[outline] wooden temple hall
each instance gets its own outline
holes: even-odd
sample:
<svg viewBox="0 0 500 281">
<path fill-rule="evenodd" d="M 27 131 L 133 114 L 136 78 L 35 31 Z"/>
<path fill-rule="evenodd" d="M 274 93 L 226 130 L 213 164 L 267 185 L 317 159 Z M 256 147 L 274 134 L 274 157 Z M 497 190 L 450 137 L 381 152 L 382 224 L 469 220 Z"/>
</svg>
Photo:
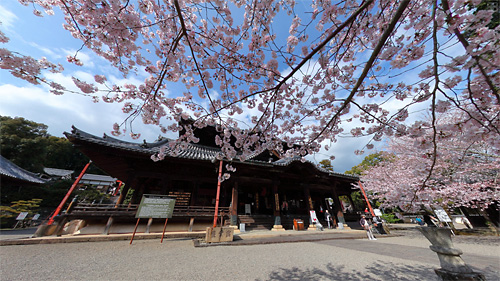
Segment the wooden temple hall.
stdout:
<svg viewBox="0 0 500 281">
<path fill-rule="evenodd" d="M 112 233 L 131 232 L 135 223 L 135 213 L 143 194 L 153 194 L 170 195 L 176 199 L 173 215 L 168 221 L 167 231 L 200 231 L 213 224 L 220 161 L 216 160 L 216 155 L 221 149 L 215 145 L 214 138 L 216 131 L 213 126 L 195 130 L 195 136 L 200 139 L 199 143 L 185 145 L 180 152 L 175 154 L 167 150 L 167 155 L 164 160 L 155 162 L 151 160 L 151 155 L 156 153 L 171 140 L 167 139 L 160 139 L 152 143 L 134 143 L 122 141 L 108 136 L 98 137 L 84 132 L 73 127 L 72 133 L 64 133 L 73 144 L 92 160 L 94 164 L 111 176 L 124 182 L 120 195 L 115 197 L 113 204 L 90 205 L 81 203 L 74 206 L 63 216 L 65 220 L 83 220 L 88 227 L 83 228 L 81 233 Z M 293 229 L 293 219 L 301 219 L 306 229 L 309 225 L 310 210 L 315 210 L 318 218 L 322 224 L 326 226 L 323 211 L 329 210 L 336 222 L 345 222 L 349 215 L 345 213 L 339 197 L 351 199 L 350 194 L 356 190 L 351 185 L 360 179 L 354 176 L 330 172 L 320 168 L 309 162 L 303 162 L 295 158 L 283 158 L 275 152 L 265 150 L 255 154 L 244 162 L 232 161 L 231 165 L 236 169 L 228 180 L 222 181 L 220 188 L 219 213 L 219 224 L 238 226 L 245 224 L 246 231 L 256 229 Z M 140 224 L 138 232 L 162 231 L 164 220 L 157 219 Z"/>
</svg>

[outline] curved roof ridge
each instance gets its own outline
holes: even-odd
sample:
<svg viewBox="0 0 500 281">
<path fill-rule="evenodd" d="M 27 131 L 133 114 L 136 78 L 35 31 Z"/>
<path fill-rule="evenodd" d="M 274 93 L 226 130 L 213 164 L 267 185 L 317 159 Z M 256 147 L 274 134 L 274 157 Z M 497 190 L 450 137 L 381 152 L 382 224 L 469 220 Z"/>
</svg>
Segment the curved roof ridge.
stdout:
<svg viewBox="0 0 500 281">
<path fill-rule="evenodd" d="M 4 157 L 0 155 L 0 174 L 5 176 L 19 180 L 25 181 L 38 184 L 46 183 L 48 180 L 38 177 L 37 174 L 26 170 L 18 166 L 9 160 Z"/>
<path fill-rule="evenodd" d="M 190 143 L 182 143 L 180 149 L 172 149 L 167 143 L 174 141 L 167 138 L 151 143 L 144 141 L 142 144 L 125 141 L 105 135 L 102 138 L 83 131 L 72 125 L 72 132 L 70 133 L 66 132 L 64 133 L 67 138 L 72 138 L 79 139 L 98 144 L 111 147 L 148 154 L 152 155 L 160 151 L 160 147 L 165 146 L 165 151 L 167 156 L 172 157 L 203 160 L 211 160 L 215 158 L 216 154 L 220 152 L 220 148 L 216 148 L 198 144 Z"/>
</svg>

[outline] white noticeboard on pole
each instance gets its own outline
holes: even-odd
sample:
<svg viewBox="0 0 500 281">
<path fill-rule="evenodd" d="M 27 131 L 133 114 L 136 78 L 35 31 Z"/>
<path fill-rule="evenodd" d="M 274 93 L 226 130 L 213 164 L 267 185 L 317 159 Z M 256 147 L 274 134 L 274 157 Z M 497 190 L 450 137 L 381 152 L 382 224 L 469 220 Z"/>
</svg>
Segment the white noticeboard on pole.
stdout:
<svg viewBox="0 0 500 281">
<path fill-rule="evenodd" d="M 29 212 L 22 212 L 17 216 L 16 220 L 21 221 L 25 219 L 27 217 L 28 213 Z"/>
<path fill-rule="evenodd" d="M 439 221 L 448 223 L 452 222 L 452 221 L 444 209 L 435 209 L 434 211 L 436 215 L 439 220 Z"/>
<path fill-rule="evenodd" d="M 310 211 L 310 213 L 311 219 L 314 224 L 318 222 L 318 221 L 315 211 Z"/>
</svg>

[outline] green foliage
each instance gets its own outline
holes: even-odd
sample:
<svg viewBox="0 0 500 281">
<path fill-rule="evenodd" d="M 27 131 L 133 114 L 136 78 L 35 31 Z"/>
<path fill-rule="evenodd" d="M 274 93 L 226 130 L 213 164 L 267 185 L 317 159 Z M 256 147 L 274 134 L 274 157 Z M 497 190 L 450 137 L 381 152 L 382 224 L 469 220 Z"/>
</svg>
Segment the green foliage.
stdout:
<svg viewBox="0 0 500 281">
<path fill-rule="evenodd" d="M 123 204 L 127 204 L 131 202 L 133 194 L 135 190 L 133 189 L 129 189 L 123 202 Z"/>
<path fill-rule="evenodd" d="M 495 1 L 487 0 L 483 0 L 480 4 L 475 7 L 476 8 L 474 12 L 475 15 L 478 11 L 487 10 L 489 10 L 494 11 L 492 15 L 492 19 L 491 20 L 487 25 L 488 28 L 493 29 L 500 25 L 500 9 L 499 11 L 500 6 L 497 6 L 495 10 L 493 9 L 494 5 L 495 5 Z M 471 3 L 468 4 L 472 5 Z"/>
<path fill-rule="evenodd" d="M 383 219 L 388 223 L 397 223 L 401 221 L 401 220 L 394 215 L 395 214 L 389 213 L 385 213 L 383 214 L 382 215 L 382 219 Z"/>
<path fill-rule="evenodd" d="M 24 212 L 28 212 L 28 217 L 32 216 L 36 213 L 39 212 L 40 204 L 43 200 L 41 199 L 31 199 L 29 200 L 22 200 L 14 201 L 10 207 L 4 206 L 0 206 L 0 218 L 9 218 L 16 217 L 19 213 Z"/>
<path fill-rule="evenodd" d="M 365 201 L 364 197 L 360 191 L 356 191 L 351 193 L 351 197 L 355 206 L 355 209 L 358 210 L 362 210 L 364 209 L 366 204 Z"/>
<path fill-rule="evenodd" d="M 318 164 L 318 166 L 329 171 L 333 172 L 334 170 L 330 160 L 328 159 L 323 159 L 325 160 L 321 160 Z"/>
<path fill-rule="evenodd" d="M 44 153 L 44 149 L 46 145 L 46 137 L 48 137 L 47 129 L 46 125 L 27 120 L 19 117 L 13 118 L 2 116 L 0 116 L 0 146 L 2 147 L 1 154 L 8 159 L 17 165 L 32 172 L 42 172 L 43 168 L 42 163 L 45 157 Z"/>
<path fill-rule="evenodd" d="M 10 205 L 12 201 L 24 200 L 28 200 L 32 198 L 39 198 L 43 199 L 40 205 L 44 208 L 54 208 L 58 206 L 62 199 L 65 195 L 72 184 L 72 180 L 60 180 L 56 181 L 50 182 L 40 186 L 25 186 L 27 187 L 10 186 L 2 184 L 1 201 L 1 205 Z"/>
<path fill-rule="evenodd" d="M 75 195 L 78 195 L 78 202 L 91 203 L 106 203 L 110 196 L 106 194 L 101 192 L 93 187 L 89 186 L 88 186 L 74 192 Z"/>
<path fill-rule="evenodd" d="M 369 155 L 365 157 L 361 163 L 351 168 L 351 170 L 346 171 L 345 174 L 348 174 L 362 176 L 364 172 L 368 170 L 372 167 L 383 161 L 389 160 L 395 156 L 384 152 L 378 152 Z"/>
<path fill-rule="evenodd" d="M 72 170 L 81 171 L 89 159 L 76 149 L 73 146 L 67 139 L 51 136 L 47 132 L 47 125 L 30 121 L 20 117 L 13 118 L 6 116 L 0 116 L 0 139 L 1 155 L 8 159 L 20 167 L 29 171 L 37 173 L 43 172 L 43 167 L 47 167 Z M 93 173 L 102 174 L 102 172 L 95 167 L 91 167 L 88 172 Z"/>
<path fill-rule="evenodd" d="M 49 136 L 46 140 L 46 148 L 45 152 L 46 158 L 43 164 L 47 167 L 65 169 L 69 170 L 73 170 L 77 173 L 82 170 L 84 166 L 88 163 L 89 159 L 76 149 L 75 149 L 71 142 L 64 138 Z"/>
</svg>

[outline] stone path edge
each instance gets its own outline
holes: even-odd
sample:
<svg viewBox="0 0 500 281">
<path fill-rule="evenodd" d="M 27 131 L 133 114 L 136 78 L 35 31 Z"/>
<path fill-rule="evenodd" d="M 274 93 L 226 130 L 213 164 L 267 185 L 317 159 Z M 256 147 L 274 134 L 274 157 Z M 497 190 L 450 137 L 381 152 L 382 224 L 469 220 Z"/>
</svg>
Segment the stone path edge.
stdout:
<svg viewBox="0 0 500 281">
<path fill-rule="evenodd" d="M 0 246 L 23 245 L 53 244 L 58 243 L 68 243 L 91 242 L 116 241 L 129 240 L 132 238 L 132 234 L 122 234 L 118 235 L 88 235 L 82 236 L 60 237 L 48 237 L 32 238 L 4 240 L 0 240 Z M 192 233 L 171 233 L 165 234 L 164 239 L 185 238 L 191 239 L 204 238 L 205 236 L 205 232 L 194 232 Z M 161 239 L 162 233 L 156 234 L 136 234 L 133 240 L 156 239 Z"/>
<path fill-rule="evenodd" d="M 231 242 L 207 243 L 203 242 L 202 239 L 193 239 L 193 243 L 194 247 L 203 247 L 226 246 L 236 246 L 259 245 L 287 243 L 313 242 L 329 240 L 354 239 L 363 239 L 367 236 L 363 234 L 358 235 L 354 235 L 350 234 L 352 235 L 346 236 L 347 235 L 324 237 L 302 237 L 299 239 L 289 239 L 290 236 L 275 237 L 270 239 L 262 238 L 251 239 L 245 240 L 246 239 L 235 240 Z M 377 236 L 377 238 L 383 238 L 401 236 L 399 235 L 386 235 L 382 236 Z"/>
</svg>

